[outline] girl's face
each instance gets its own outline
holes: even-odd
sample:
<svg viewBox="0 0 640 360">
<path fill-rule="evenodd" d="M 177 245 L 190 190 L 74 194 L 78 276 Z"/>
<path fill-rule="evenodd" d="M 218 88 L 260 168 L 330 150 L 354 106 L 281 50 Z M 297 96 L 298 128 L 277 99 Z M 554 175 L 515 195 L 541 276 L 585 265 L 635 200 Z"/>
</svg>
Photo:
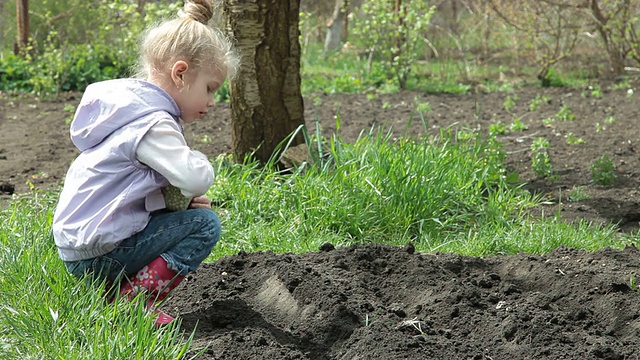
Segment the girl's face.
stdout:
<svg viewBox="0 0 640 360">
<path fill-rule="evenodd" d="M 214 69 L 203 69 L 187 71 L 188 67 L 184 62 L 186 68 L 182 71 L 175 72 L 174 82 L 177 88 L 171 94 L 181 111 L 181 119 L 186 123 L 192 123 L 197 119 L 205 116 L 209 108 L 215 105 L 214 98 L 214 94 L 221 86 L 224 80 L 225 75 L 221 72 Z"/>
</svg>

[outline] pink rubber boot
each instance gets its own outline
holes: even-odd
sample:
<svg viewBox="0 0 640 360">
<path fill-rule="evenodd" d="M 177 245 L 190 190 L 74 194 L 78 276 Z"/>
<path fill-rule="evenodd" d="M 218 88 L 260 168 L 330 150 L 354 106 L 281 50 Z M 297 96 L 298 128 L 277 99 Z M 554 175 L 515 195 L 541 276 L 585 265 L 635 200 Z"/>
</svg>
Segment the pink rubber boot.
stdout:
<svg viewBox="0 0 640 360">
<path fill-rule="evenodd" d="M 168 268 L 167 263 L 162 257 L 158 257 L 138 271 L 136 275 L 128 281 L 124 280 L 120 288 L 120 296 L 125 296 L 130 299 L 133 298 L 141 292 L 146 292 L 148 297 L 147 302 L 147 308 L 157 314 L 156 325 L 160 326 L 168 324 L 174 320 L 174 318 L 163 312 L 156 310 L 156 305 L 162 302 L 175 287 L 177 287 L 184 278 L 184 276 L 177 275 L 174 271 Z"/>
</svg>

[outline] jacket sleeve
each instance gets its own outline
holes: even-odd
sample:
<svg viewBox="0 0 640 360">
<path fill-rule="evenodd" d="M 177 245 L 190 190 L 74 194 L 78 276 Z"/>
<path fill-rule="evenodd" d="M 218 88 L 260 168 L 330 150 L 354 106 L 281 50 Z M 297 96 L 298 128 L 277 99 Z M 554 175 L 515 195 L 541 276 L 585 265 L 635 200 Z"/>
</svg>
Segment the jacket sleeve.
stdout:
<svg viewBox="0 0 640 360">
<path fill-rule="evenodd" d="M 171 119 L 165 119 L 160 121 L 149 130 L 141 140 L 136 151 L 137 159 L 162 175 L 173 185 L 181 189 L 182 194 L 186 197 L 191 198 L 205 194 L 212 184 L 214 179 L 213 168 L 206 155 L 194 150 L 190 149 L 178 125 Z"/>
</svg>

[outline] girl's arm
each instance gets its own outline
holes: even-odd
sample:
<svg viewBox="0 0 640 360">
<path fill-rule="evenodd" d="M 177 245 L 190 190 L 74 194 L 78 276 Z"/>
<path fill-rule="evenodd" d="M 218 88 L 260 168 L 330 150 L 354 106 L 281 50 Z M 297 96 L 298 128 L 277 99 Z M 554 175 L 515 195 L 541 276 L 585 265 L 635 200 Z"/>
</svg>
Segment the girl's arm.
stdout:
<svg viewBox="0 0 640 360">
<path fill-rule="evenodd" d="M 190 149 L 178 125 L 170 118 L 159 122 L 150 129 L 140 142 L 136 152 L 138 160 L 160 173 L 173 185 L 181 189 L 182 194 L 189 199 L 203 195 L 212 185 L 214 176 L 213 168 L 205 154 Z"/>
</svg>

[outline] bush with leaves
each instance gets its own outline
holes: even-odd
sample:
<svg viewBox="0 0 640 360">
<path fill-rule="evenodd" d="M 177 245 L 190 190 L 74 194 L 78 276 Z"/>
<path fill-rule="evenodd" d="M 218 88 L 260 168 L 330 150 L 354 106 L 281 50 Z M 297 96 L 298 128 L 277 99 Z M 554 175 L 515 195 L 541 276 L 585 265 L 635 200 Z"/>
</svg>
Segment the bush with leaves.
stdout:
<svg viewBox="0 0 640 360">
<path fill-rule="evenodd" d="M 495 13 L 502 19 L 504 23 L 514 28 L 525 37 L 523 53 L 537 64 L 538 68 L 537 76 L 543 86 L 553 86 L 553 66 L 557 63 L 572 55 L 580 35 L 584 30 L 586 21 L 580 14 L 575 6 L 576 0 L 544 1 L 521 0 L 505 1 L 490 0 L 489 4 Z"/>
<path fill-rule="evenodd" d="M 78 27 L 73 30 L 84 35 L 71 36 L 63 25 L 57 19 L 66 13 L 61 11 L 58 3 L 41 0 L 44 8 L 38 9 L 37 19 L 42 18 L 49 29 L 46 37 L 42 38 L 37 30 L 29 47 L 19 55 L 8 54 L 0 58 L 0 91 L 30 91 L 40 94 L 58 93 L 62 91 L 82 91 L 88 84 L 98 81 L 131 75 L 131 70 L 138 58 L 138 40 L 147 26 L 165 17 L 173 16 L 179 9 L 179 3 L 167 4 L 152 2 L 146 4 L 143 11 L 135 4 L 125 0 L 99 1 L 97 5 L 77 0 L 65 0 L 64 4 L 77 6 L 69 16 Z"/>
<path fill-rule="evenodd" d="M 595 31 L 600 35 L 599 39 L 609 58 L 611 70 L 615 75 L 621 75 L 625 73 L 625 66 L 626 60 L 629 55 L 639 64 L 640 64 L 640 25 L 640 2 L 636 1 L 622 0 L 591 0 L 589 6 L 584 10 L 586 15 L 591 21 Z"/>
<path fill-rule="evenodd" d="M 423 42 L 424 35 L 430 23 L 431 18 L 435 11 L 435 6 L 430 6 L 422 1 L 383 0 L 365 2 L 362 6 L 363 16 L 354 16 L 352 11 L 350 18 L 352 24 L 350 38 L 356 39 L 355 45 L 363 47 L 371 59 L 378 60 L 384 64 L 389 78 L 395 78 L 400 88 L 404 90 L 412 67 L 418 57 L 417 52 L 418 45 Z"/>
</svg>

